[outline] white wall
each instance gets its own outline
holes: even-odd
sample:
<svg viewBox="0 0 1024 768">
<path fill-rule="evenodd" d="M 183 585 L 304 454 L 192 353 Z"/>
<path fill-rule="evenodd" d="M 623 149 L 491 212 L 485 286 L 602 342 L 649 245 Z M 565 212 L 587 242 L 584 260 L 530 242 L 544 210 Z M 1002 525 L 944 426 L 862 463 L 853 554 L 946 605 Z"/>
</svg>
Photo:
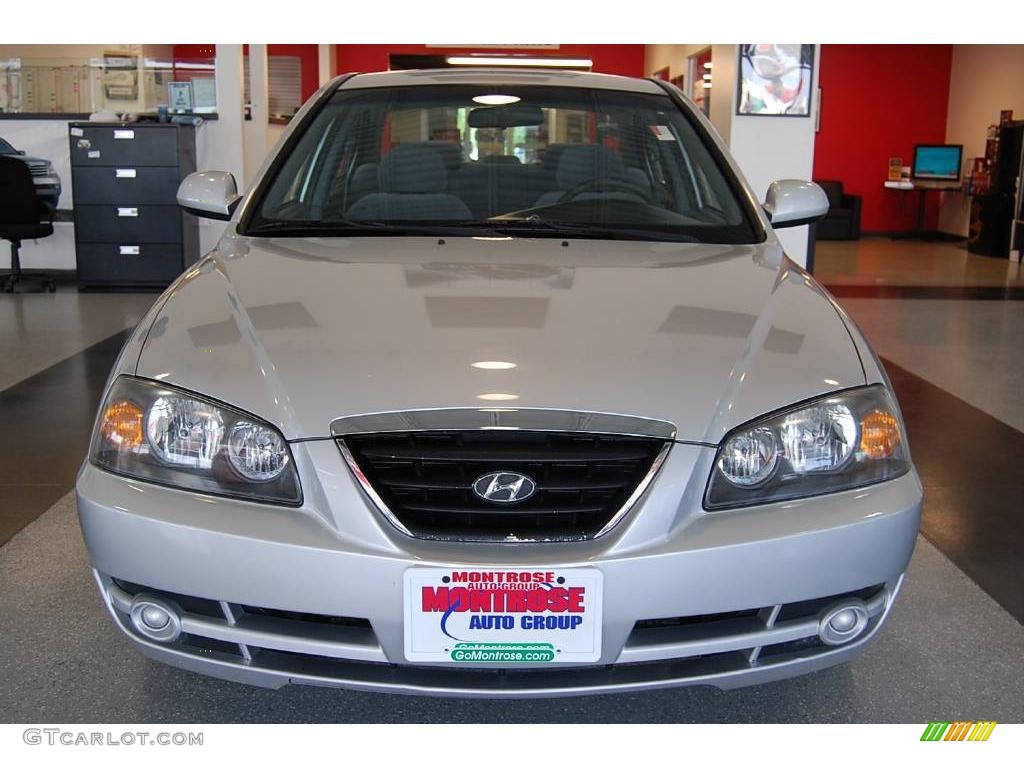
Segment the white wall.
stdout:
<svg viewBox="0 0 1024 768">
<path fill-rule="evenodd" d="M 998 122 L 1000 110 L 1013 109 L 1015 119 L 1024 119 L 1024 45 L 954 45 L 953 49 L 947 119 L 946 143 L 964 145 L 965 168 L 970 171 L 969 159 L 984 156 L 987 127 Z M 969 199 L 963 193 L 944 193 L 940 211 L 939 230 L 961 236 L 967 236 L 969 221 Z"/>
<path fill-rule="evenodd" d="M 738 45 L 715 45 L 712 52 L 714 83 L 712 90 L 711 119 L 728 143 L 735 158 L 758 200 L 763 200 L 771 182 L 778 179 L 812 179 L 815 136 L 814 112 L 818 107 L 816 93 L 812 101 L 812 114 L 807 117 L 780 117 L 736 115 L 737 95 Z M 780 229 L 777 234 L 790 258 L 802 265 L 806 265 L 809 226 Z M 814 85 L 817 86 L 820 46 L 815 46 Z"/>
</svg>

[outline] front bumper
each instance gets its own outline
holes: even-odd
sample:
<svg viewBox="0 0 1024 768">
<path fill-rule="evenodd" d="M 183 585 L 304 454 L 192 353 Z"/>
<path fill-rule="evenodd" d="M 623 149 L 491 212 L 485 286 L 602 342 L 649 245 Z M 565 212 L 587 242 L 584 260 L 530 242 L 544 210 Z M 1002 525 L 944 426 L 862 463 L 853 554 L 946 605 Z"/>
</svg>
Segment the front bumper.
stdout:
<svg viewBox="0 0 1024 768">
<path fill-rule="evenodd" d="M 62 190 L 60 179 L 56 176 L 32 177 L 37 196 L 54 203 L 55 205 L 59 198 Z"/>
<path fill-rule="evenodd" d="M 230 680 L 271 687 L 295 683 L 438 695 L 508 697 L 574 695 L 700 684 L 731 688 L 789 677 L 844 662 L 862 650 L 888 617 L 912 551 L 920 519 L 921 489 L 915 473 L 876 486 L 809 500 L 722 513 L 703 513 L 687 478 L 700 478 L 711 459 L 707 449 L 677 444 L 649 492 L 611 537 L 575 544 L 482 545 L 416 541 L 399 536 L 378 518 L 355 487 L 332 444 L 324 441 L 295 452 L 307 499 L 299 511 L 215 498 L 130 481 L 85 465 L 78 482 L 79 515 L 101 593 L 116 623 L 146 655 L 176 666 Z M 604 581 L 602 656 L 597 663 L 529 670 L 410 665 L 403 657 L 403 575 L 408 567 L 470 565 L 527 566 L 600 568 Z M 164 646 L 138 635 L 126 617 L 134 591 L 184 600 L 182 641 Z M 870 616 L 867 630 L 848 645 L 833 647 L 817 642 L 818 615 L 851 593 L 863 600 Z"/>
</svg>

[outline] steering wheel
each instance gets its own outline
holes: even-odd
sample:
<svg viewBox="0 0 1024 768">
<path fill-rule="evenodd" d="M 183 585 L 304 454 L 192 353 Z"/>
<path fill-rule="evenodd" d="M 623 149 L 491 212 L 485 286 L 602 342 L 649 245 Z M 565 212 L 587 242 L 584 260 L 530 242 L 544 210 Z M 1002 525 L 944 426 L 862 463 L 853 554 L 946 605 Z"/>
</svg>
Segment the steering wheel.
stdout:
<svg viewBox="0 0 1024 768">
<path fill-rule="evenodd" d="M 597 191 L 620 191 L 638 195 L 643 201 L 650 201 L 649 191 L 640 185 L 625 179 L 609 177 L 596 177 L 583 182 L 565 191 L 556 203 L 565 203 L 586 192 Z"/>
</svg>

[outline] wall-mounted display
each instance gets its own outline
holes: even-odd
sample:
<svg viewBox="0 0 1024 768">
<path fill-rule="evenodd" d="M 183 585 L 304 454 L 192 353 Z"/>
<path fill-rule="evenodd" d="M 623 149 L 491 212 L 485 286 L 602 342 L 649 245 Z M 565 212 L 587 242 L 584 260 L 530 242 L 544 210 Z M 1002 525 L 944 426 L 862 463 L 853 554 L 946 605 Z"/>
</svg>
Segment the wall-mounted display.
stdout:
<svg viewBox="0 0 1024 768">
<path fill-rule="evenodd" d="M 811 111 L 814 57 L 814 44 L 744 44 L 740 46 L 737 109 L 739 115 L 809 116 Z"/>
</svg>

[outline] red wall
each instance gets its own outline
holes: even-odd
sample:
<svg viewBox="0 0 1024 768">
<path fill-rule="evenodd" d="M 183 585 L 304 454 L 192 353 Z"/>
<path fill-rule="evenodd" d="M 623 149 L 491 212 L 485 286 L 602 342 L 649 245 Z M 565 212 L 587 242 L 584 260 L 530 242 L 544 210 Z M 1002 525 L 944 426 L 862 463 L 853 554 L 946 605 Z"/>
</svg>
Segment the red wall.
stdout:
<svg viewBox="0 0 1024 768">
<path fill-rule="evenodd" d="M 474 49 L 470 47 L 447 49 L 428 47 L 421 44 L 339 44 L 335 46 L 336 56 L 336 73 L 357 72 L 371 72 L 388 70 L 390 54 L 449 55 L 453 54 L 486 53 L 502 54 L 515 53 L 530 55 L 560 57 L 582 56 L 593 59 L 593 71 L 627 76 L 644 77 L 645 46 L 641 44 L 563 44 L 556 50 L 502 49 Z"/>
<path fill-rule="evenodd" d="M 303 102 L 309 98 L 319 87 L 319 71 L 318 48 L 317 44 L 268 44 L 267 51 L 268 56 L 294 56 L 299 58 L 301 62 L 301 85 Z"/>
<path fill-rule="evenodd" d="M 912 165 L 914 144 L 945 143 L 947 110 L 952 54 L 952 45 L 861 45 L 827 44 L 821 46 L 819 80 L 822 90 L 821 127 L 815 141 L 814 178 L 842 180 L 845 191 L 863 196 L 861 228 L 866 231 L 909 231 L 916 225 L 917 194 L 884 189 L 889 157 L 901 156 L 904 165 Z M 938 195 L 929 197 L 925 228 L 936 229 L 938 214 Z"/>
</svg>

